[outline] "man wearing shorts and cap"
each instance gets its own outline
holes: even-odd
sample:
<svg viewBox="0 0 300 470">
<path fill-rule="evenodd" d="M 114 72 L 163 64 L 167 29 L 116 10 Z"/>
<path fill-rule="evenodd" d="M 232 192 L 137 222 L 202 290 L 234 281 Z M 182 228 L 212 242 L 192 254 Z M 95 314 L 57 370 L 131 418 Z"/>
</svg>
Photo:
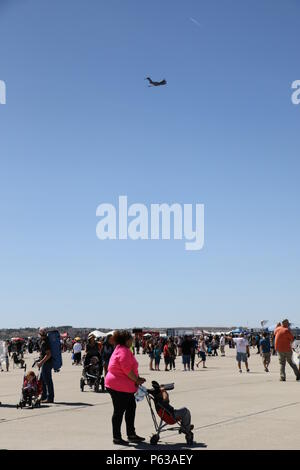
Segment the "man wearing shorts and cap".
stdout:
<svg viewBox="0 0 300 470">
<path fill-rule="evenodd" d="M 281 325 L 277 326 L 274 332 L 275 336 L 275 348 L 278 353 L 280 368 L 280 381 L 286 381 L 286 375 L 285 371 L 286 363 L 287 361 L 288 363 L 295 373 L 296 379 L 298 382 L 300 379 L 300 375 L 299 371 L 297 367 L 292 360 L 292 356 L 293 352 L 292 349 L 292 345 L 294 338 L 290 330 L 290 324 L 288 319 L 284 319 Z"/>
<path fill-rule="evenodd" d="M 250 356 L 248 340 L 245 338 L 243 333 L 241 333 L 238 338 L 233 338 L 233 341 L 236 345 L 236 359 L 238 363 L 239 372 L 242 373 L 241 363 L 243 362 L 245 363 L 245 367 L 247 372 L 250 372 L 248 364 L 248 356 Z"/>
</svg>

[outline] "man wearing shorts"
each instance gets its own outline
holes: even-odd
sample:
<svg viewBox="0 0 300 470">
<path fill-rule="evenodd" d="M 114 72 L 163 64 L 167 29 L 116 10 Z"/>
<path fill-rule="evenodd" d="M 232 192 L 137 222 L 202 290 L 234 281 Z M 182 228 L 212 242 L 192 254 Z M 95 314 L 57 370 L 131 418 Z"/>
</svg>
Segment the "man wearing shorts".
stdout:
<svg viewBox="0 0 300 470">
<path fill-rule="evenodd" d="M 275 348 L 278 353 L 280 368 L 280 381 L 285 382 L 286 380 L 286 374 L 285 370 L 287 362 L 293 370 L 298 382 L 300 379 L 300 373 L 297 367 L 294 363 L 292 359 L 293 352 L 292 349 L 292 344 L 294 340 L 294 337 L 290 330 L 290 324 L 288 319 L 284 319 L 281 325 L 276 328 L 274 332 L 275 336 Z"/>
<path fill-rule="evenodd" d="M 203 367 L 203 368 L 207 368 L 205 364 L 206 362 L 206 346 L 205 341 L 203 336 L 200 336 L 199 343 L 199 347 L 198 352 L 200 359 L 196 364 L 197 367 L 199 367 L 199 365 L 202 361 Z"/>
<path fill-rule="evenodd" d="M 243 362 L 245 363 L 245 367 L 247 372 L 250 372 L 248 365 L 248 356 L 250 355 L 249 348 L 249 344 L 247 339 L 245 338 L 243 333 L 241 333 L 238 338 L 233 338 L 233 342 L 235 343 L 236 347 L 236 359 L 238 363 L 238 368 L 240 373 L 242 373 L 241 363 Z"/>
<path fill-rule="evenodd" d="M 268 369 L 271 359 L 271 347 L 269 337 L 267 333 L 265 332 L 263 333 L 263 337 L 260 341 L 260 351 L 262 358 L 265 371 L 265 372 L 269 372 L 269 369 Z"/>
<path fill-rule="evenodd" d="M 191 353 L 192 347 L 191 343 L 187 335 L 186 336 L 185 334 L 184 339 L 181 345 L 182 353 L 182 362 L 184 367 L 184 371 L 189 370 L 190 370 L 191 357 Z"/>
</svg>

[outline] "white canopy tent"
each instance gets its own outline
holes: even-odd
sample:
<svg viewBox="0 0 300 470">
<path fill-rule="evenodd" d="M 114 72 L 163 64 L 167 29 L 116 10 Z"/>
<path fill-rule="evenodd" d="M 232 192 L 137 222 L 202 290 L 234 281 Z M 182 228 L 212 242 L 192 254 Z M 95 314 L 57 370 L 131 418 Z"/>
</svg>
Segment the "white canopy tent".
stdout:
<svg viewBox="0 0 300 470">
<path fill-rule="evenodd" d="M 105 337 L 109 335 L 113 335 L 115 331 L 116 330 L 111 330 L 111 331 L 104 333 L 103 334 L 104 338 Z"/>
<path fill-rule="evenodd" d="M 103 332 L 102 332 L 98 330 L 95 330 L 90 333 L 90 334 L 94 335 L 97 338 L 105 337 L 108 334 Z"/>
</svg>

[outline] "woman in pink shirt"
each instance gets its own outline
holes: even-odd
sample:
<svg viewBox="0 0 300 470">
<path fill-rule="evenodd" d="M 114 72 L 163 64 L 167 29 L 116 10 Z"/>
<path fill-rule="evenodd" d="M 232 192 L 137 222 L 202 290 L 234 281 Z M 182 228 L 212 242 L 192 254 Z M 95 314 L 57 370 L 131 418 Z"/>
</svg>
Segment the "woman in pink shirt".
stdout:
<svg viewBox="0 0 300 470">
<path fill-rule="evenodd" d="M 132 345 L 133 340 L 131 332 L 116 330 L 113 336 L 115 347 L 114 351 L 110 359 L 108 367 L 108 372 L 105 378 L 105 385 L 107 390 L 110 394 L 112 399 L 114 410 L 112 418 L 113 436 L 113 443 L 120 445 L 127 445 L 131 442 L 139 443 L 145 439 L 136 435 L 135 431 L 134 422 L 135 418 L 136 404 L 134 395 L 137 390 L 138 386 L 145 382 L 145 379 L 139 377 L 138 370 L 138 363 L 135 358 L 130 349 Z M 121 434 L 121 427 L 124 414 L 125 412 L 125 418 L 128 441 L 123 440 Z"/>
</svg>

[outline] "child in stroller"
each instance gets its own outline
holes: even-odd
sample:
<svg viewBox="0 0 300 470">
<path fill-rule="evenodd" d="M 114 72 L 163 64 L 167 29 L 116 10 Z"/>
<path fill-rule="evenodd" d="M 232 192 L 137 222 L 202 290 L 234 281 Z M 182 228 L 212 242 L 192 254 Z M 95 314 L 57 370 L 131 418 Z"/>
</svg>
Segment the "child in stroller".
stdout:
<svg viewBox="0 0 300 470">
<path fill-rule="evenodd" d="M 170 404 L 168 391 L 174 389 L 174 384 L 159 385 L 156 381 L 152 381 L 152 389 L 146 389 L 143 387 L 150 409 L 156 433 L 150 438 L 150 443 L 154 445 L 158 443 L 160 437 L 160 433 L 164 431 L 169 431 L 173 430 L 185 434 L 186 441 L 188 445 L 193 445 L 193 435 L 192 431 L 194 427 L 191 423 L 191 412 L 186 408 L 174 409 Z M 152 402 L 154 402 L 154 406 L 157 413 L 160 418 L 160 422 L 159 423 L 152 407 Z M 176 425 L 178 426 L 170 427 L 166 426 Z"/>
<path fill-rule="evenodd" d="M 96 356 L 91 356 L 93 357 L 84 360 L 84 364 L 82 374 L 80 381 L 80 388 L 83 393 L 85 385 L 88 385 L 91 389 L 92 387 L 97 394 L 101 385 L 102 392 L 106 391 L 105 390 L 103 372 L 103 366 L 101 360 Z"/>
<path fill-rule="evenodd" d="M 42 392 L 42 385 L 41 380 L 39 380 L 33 371 L 29 371 L 27 374 L 25 373 L 23 380 L 22 393 L 21 398 L 18 404 L 17 403 L 17 408 L 22 408 L 28 406 L 32 408 L 36 407 L 40 407 L 40 396 Z"/>
</svg>

